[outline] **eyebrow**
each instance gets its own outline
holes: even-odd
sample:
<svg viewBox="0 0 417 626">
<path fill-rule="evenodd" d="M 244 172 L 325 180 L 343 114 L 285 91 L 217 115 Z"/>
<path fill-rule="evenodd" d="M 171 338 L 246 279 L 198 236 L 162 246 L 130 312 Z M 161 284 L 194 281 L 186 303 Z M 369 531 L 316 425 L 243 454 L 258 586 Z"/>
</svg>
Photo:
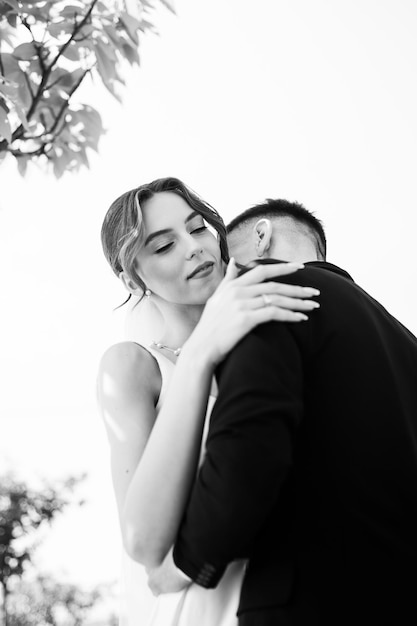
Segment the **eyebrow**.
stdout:
<svg viewBox="0 0 417 626">
<path fill-rule="evenodd" d="M 161 235 L 168 234 L 172 232 L 172 229 L 168 228 L 169 229 L 162 229 L 154 232 L 149 235 L 146 239 L 143 246 L 147 246 L 152 241 L 156 238 Z M 201 215 L 196 211 L 194 211 L 188 215 L 184 222 L 186 224 L 192 220 L 195 217 Z"/>
<path fill-rule="evenodd" d="M 186 224 L 194 218 L 194 217 L 199 216 L 203 217 L 201 214 L 196 211 L 193 211 L 193 212 L 189 214 L 185 220 L 185 224 Z"/>
</svg>

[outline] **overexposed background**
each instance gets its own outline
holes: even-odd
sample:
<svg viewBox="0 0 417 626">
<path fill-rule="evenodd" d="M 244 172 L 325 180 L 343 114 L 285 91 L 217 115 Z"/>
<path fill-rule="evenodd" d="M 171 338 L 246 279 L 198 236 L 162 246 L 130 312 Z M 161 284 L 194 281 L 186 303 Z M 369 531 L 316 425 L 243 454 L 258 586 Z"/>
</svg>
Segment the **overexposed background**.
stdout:
<svg viewBox="0 0 417 626">
<path fill-rule="evenodd" d="M 126 69 L 127 86 L 122 107 L 97 83 L 84 88 L 84 100 L 100 109 L 107 131 L 100 144 L 100 154 L 91 156 L 91 169 L 57 181 L 32 165 L 25 180 L 20 177 L 12 160 L 3 163 L 0 172 L 0 236 L 2 300 L 1 346 L 0 449 L 4 466 L 16 468 L 23 477 L 41 475 L 52 479 L 87 470 L 89 477 L 82 490 L 89 503 L 58 520 L 38 555 L 44 567 L 82 583 L 97 583 L 118 578 L 120 542 L 110 480 L 107 443 L 95 403 L 95 379 L 99 358 L 105 347 L 123 337 L 123 312 L 112 312 L 126 295 L 102 256 L 99 234 L 105 211 L 117 194 L 157 177 L 175 175 L 186 182 L 219 210 L 227 221 L 252 204 L 271 196 L 300 201 L 324 221 L 329 243 L 328 260 L 348 270 L 356 280 L 416 334 L 417 330 L 416 263 L 417 73 L 416 0 L 257 0 L 176 0 L 177 17 L 161 9 L 155 19 L 160 36 L 146 35 L 141 44 L 141 69 Z"/>
</svg>

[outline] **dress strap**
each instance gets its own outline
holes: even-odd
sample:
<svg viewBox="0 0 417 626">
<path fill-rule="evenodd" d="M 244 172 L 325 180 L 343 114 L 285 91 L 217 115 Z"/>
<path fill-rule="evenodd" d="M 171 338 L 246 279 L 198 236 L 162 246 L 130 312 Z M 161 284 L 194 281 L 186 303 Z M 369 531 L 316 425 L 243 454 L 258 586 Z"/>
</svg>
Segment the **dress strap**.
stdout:
<svg viewBox="0 0 417 626">
<path fill-rule="evenodd" d="M 167 388 L 171 377 L 173 372 L 174 364 L 168 358 L 163 355 L 157 350 L 151 346 L 143 347 L 152 355 L 157 362 L 160 372 L 162 381 L 161 388 L 156 406 L 156 411 L 158 413 L 162 405 Z"/>
</svg>

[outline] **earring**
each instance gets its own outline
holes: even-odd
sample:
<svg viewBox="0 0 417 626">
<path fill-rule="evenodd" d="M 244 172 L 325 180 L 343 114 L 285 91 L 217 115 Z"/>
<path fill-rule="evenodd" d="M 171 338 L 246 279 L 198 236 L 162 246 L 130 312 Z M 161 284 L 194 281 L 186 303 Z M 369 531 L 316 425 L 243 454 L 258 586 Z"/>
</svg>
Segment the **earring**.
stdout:
<svg viewBox="0 0 417 626">
<path fill-rule="evenodd" d="M 152 292 L 148 289 L 146 289 L 144 293 L 145 297 L 148 298 L 152 295 Z"/>
</svg>

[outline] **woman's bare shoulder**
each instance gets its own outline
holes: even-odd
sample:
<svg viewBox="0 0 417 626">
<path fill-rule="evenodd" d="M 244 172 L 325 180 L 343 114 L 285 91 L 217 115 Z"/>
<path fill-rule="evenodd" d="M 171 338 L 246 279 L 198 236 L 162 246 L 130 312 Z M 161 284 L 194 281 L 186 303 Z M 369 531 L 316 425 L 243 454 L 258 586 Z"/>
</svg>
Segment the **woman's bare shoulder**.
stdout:
<svg viewBox="0 0 417 626">
<path fill-rule="evenodd" d="M 126 341 L 110 346 L 102 356 L 99 367 L 97 391 L 99 409 L 104 422 L 111 450 L 111 463 L 113 482 L 120 515 L 122 515 L 124 501 L 129 484 L 138 465 L 155 422 L 156 414 L 155 408 L 161 386 L 161 376 L 158 365 L 151 353 L 137 343 Z"/>
<path fill-rule="evenodd" d="M 153 395 L 158 396 L 161 384 L 161 376 L 158 364 L 156 360 L 148 350 L 139 344 L 131 341 L 124 341 L 110 346 L 105 352 L 100 360 L 98 376 L 99 385 L 112 383 L 113 390 L 118 396 L 118 392 L 131 394 L 135 394 L 145 390 L 151 391 Z"/>
</svg>

